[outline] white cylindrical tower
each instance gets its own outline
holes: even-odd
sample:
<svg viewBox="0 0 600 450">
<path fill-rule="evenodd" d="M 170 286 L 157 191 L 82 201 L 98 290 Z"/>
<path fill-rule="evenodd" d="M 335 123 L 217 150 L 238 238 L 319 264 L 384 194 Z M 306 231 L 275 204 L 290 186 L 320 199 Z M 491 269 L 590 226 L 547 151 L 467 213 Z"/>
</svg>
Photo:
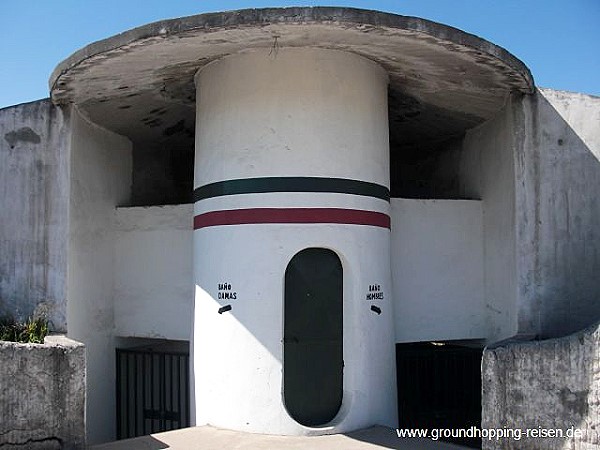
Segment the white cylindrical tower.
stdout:
<svg viewBox="0 0 600 450">
<path fill-rule="evenodd" d="M 196 75 L 197 103 L 195 176 L 194 271 L 196 290 L 193 345 L 194 405 L 197 425 L 210 424 L 219 427 L 263 433 L 299 435 L 343 432 L 376 424 L 396 426 L 395 361 L 390 278 L 389 161 L 387 105 L 387 73 L 374 62 L 351 53 L 313 48 L 273 48 L 232 55 L 207 65 Z"/>
</svg>

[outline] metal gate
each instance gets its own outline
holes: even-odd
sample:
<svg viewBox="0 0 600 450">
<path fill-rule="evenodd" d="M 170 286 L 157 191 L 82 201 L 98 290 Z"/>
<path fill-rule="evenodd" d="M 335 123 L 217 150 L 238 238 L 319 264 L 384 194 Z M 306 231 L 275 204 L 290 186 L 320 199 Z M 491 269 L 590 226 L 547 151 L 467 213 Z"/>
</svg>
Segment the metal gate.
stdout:
<svg viewBox="0 0 600 450">
<path fill-rule="evenodd" d="M 396 344 L 399 427 L 427 429 L 441 428 L 456 429 L 468 429 L 473 426 L 481 427 L 481 365 L 482 349 L 462 347 L 448 344 L 440 345 L 429 343 L 418 343 L 414 344 Z M 452 442 L 477 448 L 481 446 L 480 438 L 465 438 L 444 439 Z"/>
<path fill-rule="evenodd" d="M 143 349 L 116 349 L 117 403 L 117 439 L 123 439 L 186 427 L 190 426 L 189 403 L 189 352 L 164 351 L 145 348 Z"/>
</svg>

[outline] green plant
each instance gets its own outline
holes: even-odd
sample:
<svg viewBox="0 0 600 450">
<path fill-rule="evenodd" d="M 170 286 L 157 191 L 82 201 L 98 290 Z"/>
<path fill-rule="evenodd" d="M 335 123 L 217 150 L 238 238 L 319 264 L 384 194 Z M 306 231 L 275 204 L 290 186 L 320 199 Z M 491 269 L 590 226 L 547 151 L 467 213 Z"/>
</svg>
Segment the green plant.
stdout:
<svg viewBox="0 0 600 450">
<path fill-rule="evenodd" d="M 18 322 L 10 317 L 5 317 L 0 319 L 0 340 L 24 343 L 43 343 L 48 333 L 48 321 L 43 318 L 30 318 L 25 322 Z"/>
</svg>

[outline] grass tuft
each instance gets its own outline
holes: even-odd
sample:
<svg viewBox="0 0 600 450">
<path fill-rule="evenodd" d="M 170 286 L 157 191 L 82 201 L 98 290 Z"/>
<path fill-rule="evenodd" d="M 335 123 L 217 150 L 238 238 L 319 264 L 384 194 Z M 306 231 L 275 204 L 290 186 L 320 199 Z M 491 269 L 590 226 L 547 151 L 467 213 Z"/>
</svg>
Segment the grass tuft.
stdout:
<svg viewBox="0 0 600 450">
<path fill-rule="evenodd" d="M 30 318 L 25 322 L 18 322 L 9 317 L 0 318 L 0 340 L 13 342 L 26 343 L 37 343 L 41 344 L 44 342 L 44 338 L 48 335 L 48 321 L 43 318 L 38 318 L 36 319 Z"/>
</svg>

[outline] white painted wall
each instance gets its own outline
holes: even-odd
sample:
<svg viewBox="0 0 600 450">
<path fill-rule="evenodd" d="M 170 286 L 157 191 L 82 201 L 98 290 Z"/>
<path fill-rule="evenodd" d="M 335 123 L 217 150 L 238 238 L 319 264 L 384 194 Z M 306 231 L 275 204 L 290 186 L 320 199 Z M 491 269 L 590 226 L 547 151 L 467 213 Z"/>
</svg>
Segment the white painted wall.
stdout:
<svg viewBox="0 0 600 450">
<path fill-rule="evenodd" d="M 392 231 L 391 248 L 395 319 L 396 342 L 442 341 L 447 340 L 486 339 L 489 333 L 484 298 L 482 202 L 467 200 L 430 200 L 392 199 Z"/>
<path fill-rule="evenodd" d="M 196 288 L 193 347 L 196 425 L 207 424 L 246 431 L 279 434 L 316 434 L 340 432 L 376 424 L 396 425 L 395 367 L 389 230 L 370 226 L 314 224 L 215 226 L 194 231 L 194 272 Z M 198 91 L 197 116 L 195 186 L 228 179 L 274 176 L 308 176 L 337 177 L 374 182 L 389 187 L 389 161 L 387 107 L 387 76 L 380 67 L 358 56 L 335 51 L 284 48 L 270 55 L 269 49 L 228 57 L 206 67 L 196 77 Z M 344 395 L 341 410 L 329 425 L 311 429 L 295 422 L 284 408 L 282 393 L 282 358 L 284 273 L 288 263 L 297 252 L 310 246 L 333 249 L 342 261 L 344 272 Z M 254 207 L 349 207 L 389 213 L 389 203 L 380 199 L 343 194 L 272 193 L 225 196 L 196 202 L 195 215 L 208 211 Z M 373 314 L 365 297 L 372 283 L 383 286 L 382 315 Z M 236 301 L 217 300 L 218 283 L 229 282 L 237 295 Z M 232 311 L 218 315 L 218 307 L 231 303 Z"/>
<path fill-rule="evenodd" d="M 504 109 L 496 117 L 473 129 L 468 131 L 464 139 L 461 167 L 461 183 L 466 191 L 479 194 L 483 204 L 483 232 L 484 306 L 486 313 L 488 330 L 486 334 L 490 342 L 502 340 L 518 334 L 516 230 L 515 215 L 515 190 L 514 145 L 515 122 L 513 105 L 514 99 L 510 99 Z"/>
<path fill-rule="evenodd" d="M 203 254 L 197 258 L 197 277 L 194 351 L 196 387 L 197 425 L 208 423 L 214 426 L 275 434 L 318 434 L 365 427 L 376 423 L 392 425 L 395 419 L 395 390 L 392 324 L 391 282 L 386 272 L 389 259 L 389 231 L 370 227 L 322 225 L 253 225 L 205 228 L 196 232 L 203 245 Z M 282 377 L 283 295 L 285 270 L 292 257 L 299 251 L 309 247 L 325 247 L 336 251 L 342 262 L 344 273 L 344 396 L 341 411 L 329 426 L 312 429 L 298 424 L 287 414 L 282 399 Z M 379 316 L 369 310 L 371 303 L 365 301 L 369 283 L 380 283 L 387 298 L 379 303 L 384 312 Z M 218 281 L 230 282 L 237 295 L 236 301 L 216 301 Z M 217 314 L 218 307 L 232 303 L 232 312 Z"/>
<path fill-rule="evenodd" d="M 600 99 L 588 95 L 543 89 L 530 96 L 517 95 L 508 99 L 504 109 L 491 120 L 467 132 L 461 148 L 453 150 L 449 157 L 457 159 L 459 191 L 467 196 L 481 199 L 483 211 L 483 235 L 484 301 L 488 331 L 486 335 L 489 342 L 512 338 L 520 339 L 563 336 L 593 324 L 600 316 L 598 297 L 600 290 L 600 204 L 598 195 L 600 187 Z"/>
<path fill-rule="evenodd" d="M 349 53 L 302 48 L 283 48 L 273 54 L 269 49 L 260 49 L 250 53 L 227 57 L 208 65 L 197 74 L 198 104 L 196 130 L 196 152 L 195 187 L 215 181 L 260 176 L 302 176 L 347 177 L 351 174 L 354 179 L 376 182 L 389 187 L 389 149 L 388 135 L 387 96 L 383 95 L 387 88 L 387 73 L 370 60 Z"/>
<path fill-rule="evenodd" d="M 115 323 L 115 334 L 119 336 L 189 340 L 191 335 L 191 317 L 193 309 L 194 289 L 192 269 L 193 205 L 168 205 L 153 207 L 116 208 L 116 235 L 114 311 Z"/>
<path fill-rule="evenodd" d="M 71 156 L 70 167 L 71 179 L 69 219 L 67 328 L 69 337 L 85 344 L 87 364 L 87 391 L 86 418 L 88 443 L 93 444 L 115 439 L 115 369 L 114 316 L 113 297 L 116 235 L 114 231 L 115 219 L 115 207 L 128 199 L 131 181 L 131 144 L 127 139 L 92 124 L 74 110 L 72 116 Z"/>
</svg>

